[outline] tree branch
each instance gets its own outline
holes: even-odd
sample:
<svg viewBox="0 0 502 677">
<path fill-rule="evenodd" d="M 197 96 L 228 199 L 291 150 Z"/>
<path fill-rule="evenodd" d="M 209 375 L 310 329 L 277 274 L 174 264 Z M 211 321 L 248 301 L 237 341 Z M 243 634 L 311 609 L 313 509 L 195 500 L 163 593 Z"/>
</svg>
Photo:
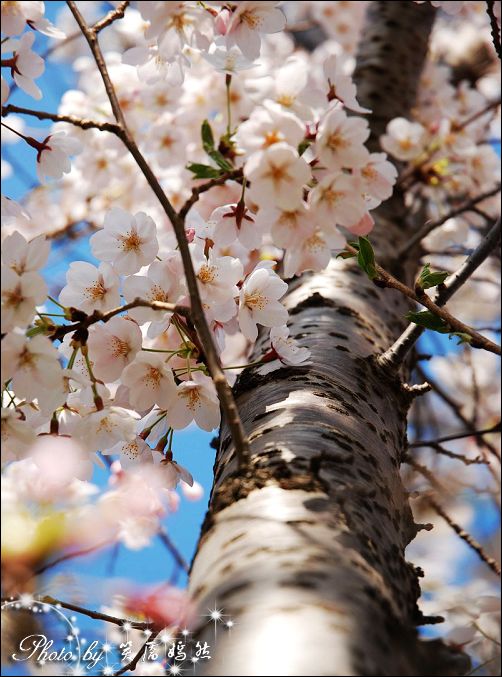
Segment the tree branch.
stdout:
<svg viewBox="0 0 502 677">
<path fill-rule="evenodd" d="M 438 293 L 435 300 L 436 306 L 440 308 L 456 293 L 486 259 L 496 246 L 500 238 L 501 223 L 500 217 L 473 253 L 467 258 L 462 266 L 452 275 L 448 279 Z M 424 328 L 412 323 L 407 328 L 389 349 L 377 359 L 380 364 L 393 369 L 399 368 L 406 356 L 423 332 Z"/>
<path fill-rule="evenodd" d="M 459 207 L 455 208 L 439 219 L 433 222 L 427 223 L 408 240 L 398 251 L 396 255 L 396 260 L 400 260 L 409 255 L 415 246 L 431 232 L 441 226 L 447 221 L 468 211 L 484 200 L 497 194 L 501 189 L 501 185 L 499 182 L 495 187 L 481 194 L 462 203 Z"/>
<path fill-rule="evenodd" d="M 416 370 L 420 377 L 427 380 L 431 386 L 434 392 L 451 410 L 457 419 L 466 426 L 466 428 L 472 432 L 475 432 L 475 428 L 471 422 L 462 412 L 461 405 L 452 398 L 436 381 L 426 374 L 420 366 L 416 366 Z M 500 456 L 496 448 L 490 443 L 483 438 L 477 438 L 478 444 L 488 449 L 493 456 L 500 462 Z M 494 474 L 495 479 L 499 478 Z"/>
<path fill-rule="evenodd" d="M 148 301 L 138 298 L 133 301 L 106 312 L 96 310 L 90 315 L 72 324 L 66 325 L 59 325 L 50 336 L 51 340 L 60 340 L 67 334 L 79 330 L 86 329 L 93 324 L 101 321 L 106 322 L 115 316 L 121 313 L 137 307 L 146 307 L 165 312 L 170 312 L 190 318 L 190 308 L 174 304 L 157 301 Z"/>
<path fill-rule="evenodd" d="M 160 631 L 154 634 L 149 636 L 142 646 L 131 661 L 113 674 L 116 676 L 122 675 L 130 671 L 134 671 L 137 665 L 145 653 L 148 645 L 153 641 L 155 641 L 156 637 L 160 634 Z"/>
<path fill-rule="evenodd" d="M 58 599 L 48 595 L 47 595 L 33 601 L 42 604 L 48 604 L 61 607 L 81 614 L 95 620 L 99 620 L 110 623 L 115 625 L 122 626 L 126 623 L 130 624 L 132 629 L 143 630 L 150 629 L 154 625 L 150 622 L 132 621 L 126 619 L 120 618 L 92 610 L 70 603 Z M 16 600 L 8 600 L 12 602 Z"/>
<path fill-rule="evenodd" d="M 465 541 L 470 548 L 476 552 L 479 557 L 499 578 L 501 574 L 501 570 L 500 566 L 496 560 L 485 553 L 483 548 L 479 542 L 475 539 L 451 518 L 440 504 L 434 499 L 428 496 L 427 501 L 435 512 L 442 517 L 461 539 Z"/>
<path fill-rule="evenodd" d="M 193 205 L 198 201 L 201 194 L 216 186 L 223 185 L 226 181 L 242 179 L 243 175 L 242 169 L 237 169 L 231 172 L 228 172 L 219 177 L 210 180 L 202 185 L 192 188 L 192 193 L 190 197 L 181 208 L 178 214 L 181 219 L 184 219 Z"/>
<path fill-rule="evenodd" d="M 486 10 L 490 20 L 491 33 L 494 47 L 499 59 L 501 59 L 502 57 L 501 39 L 500 30 L 497 19 L 495 15 L 495 4 L 494 0 L 487 0 L 486 5 L 487 5 Z"/>
<path fill-rule="evenodd" d="M 102 19 L 95 23 L 92 27 L 93 33 L 98 34 L 102 30 L 117 20 L 123 18 L 125 11 L 130 4 L 129 0 L 124 1 L 119 3 L 119 5 L 114 9 L 109 11 Z"/>
<path fill-rule="evenodd" d="M 120 136 L 120 128 L 117 124 L 109 122 L 104 122 L 88 119 L 84 119 L 71 115 L 56 114 L 48 112 L 29 109 L 10 104 L 2 107 L 2 118 L 10 113 L 15 113 L 27 115 L 35 117 L 40 120 L 50 120 L 56 122 L 65 122 L 73 125 L 85 130 L 93 128 L 97 129 L 101 131 L 106 131 Z"/>
<path fill-rule="evenodd" d="M 184 219 L 180 217 L 167 197 L 147 162 L 141 153 L 128 128 L 112 83 L 95 33 L 86 23 L 73 0 L 66 1 L 88 43 L 101 76 L 116 120 L 121 130 L 119 136 L 133 157 L 159 201 L 174 229 L 184 268 L 191 305 L 192 319 L 198 334 L 206 357 L 207 365 L 219 397 L 220 404 L 227 420 L 236 449 L 239 464 L 244 467 L 249 459 L 249 443 L 240 418 L 233 394 L 222 369 L 220 360 L 204 313 L 184 226 Z"/>
<path fill-rule="evenodd" d="M 501 428 L 501 424 L 499 420 L 494 426 L 481 430 L 469 431 L 445 436 L 432 440 L 422 440 L 411 443 L 408 447 L 417 447 L 432 446 L 446 442 L 453 441 L 470 437 L 480 437 L 486 434 L 488 434 L 500 432 Z"/>
<path fill-rule="evenodd" d="M 466 465 L 481 464 L 488 465 L 488 461 L 484 458 L 482 456 L 478 456 L 472 459 L 462 454 L 459 454 L 446 449 L 439 444 L 431 442 L 432 443 L 417 445 L 420 446 L 427 446 L 433 449 L 439 454 L 462 462 Z M 416 445 L 414 444 L 410 444 L 410 447 Z"/>
</svg>

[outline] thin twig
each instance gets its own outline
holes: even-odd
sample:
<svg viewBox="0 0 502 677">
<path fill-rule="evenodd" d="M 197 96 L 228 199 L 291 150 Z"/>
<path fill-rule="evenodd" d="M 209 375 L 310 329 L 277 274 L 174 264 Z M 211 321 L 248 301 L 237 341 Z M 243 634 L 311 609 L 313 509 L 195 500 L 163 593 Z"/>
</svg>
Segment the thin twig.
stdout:
<svg viewBox="0 0 502 677">
<path fill-rule="evenodd" d="M 409 255 L 416 245 L 431 232 L 441 226 L 447 221 L 468 211 L 479 203 L 497 194 L 501 189 L 501 185 L 499 182 L 495 187 L 475 197 L 465 201 L 456 208 L 453 209 L 438 220 L 427 223 L 419 230 L 400 248 L 396 254 L 396 260 L 401 260 Z"/>
<path fill-rule="evenodd" d="M 123 627 L 124 624 L 129 624 L 132 629 L 143 630 L 149 629 L 154 625 L 150 622 L 133 621 L 126 619 L 120 618 L 92 610 L 70 603 L 58 599 L 48 595 L 47 595 L 33 601 L 40 604 L 49 604 L 55 606 L 59 606 L 74 612 L 79 613 L 95 620 L 99 620 Z M 7 601 L 16 601 L 10 599 L 4 600 L 3 598 L 2 602 Z"/>
<path fill-rule="evenodd" d="M 418 446 L 422 447 L 426 446 L 431 448 L 439 454 L 447 457 L 452 459 L 460 461 L 466 465 L 481 464 L 487 465 L 488 461 L 484 458 L 482 456 L 478 456 L 472 459 L 462 454 L 456 453 L 446 449 L 438 443 L 431 442 L 427 444 L 423 443 L 419 444 L 414 443 L 409 445 L 411 447 Z"/>
<path fill-rule="evenodd" d="M 188 291 L 191 301 L 192 319 L 204 351 L 208 368 L 219 397 L 220 403 L 232 436 L 238 461 L 240 466 L 247 465 L 249 458 L 249 443 L 240 418 L 233 394 L 222 369 L 220 360 L 204 312 L 185 231 L 184 219 L 180 217 L 167 197 L 152 170 L 137 146 L 131 133 L 128 128 L 99 45 L 96 33 L 88 26 L 73 0 L 67 0 L 68 5 L 90 47 L 97 67 L 101 75 L 115 119 L 120 127 L 120 132 L 116 132 L 135 160 L 138 166 L 155 194 L 171 223 L 175 233 L 184 268 Z"/>
<path fill-rule="evenodd" d="M 502 58 L 501 39 L 500 29 L 495 12 L 495 4 L 494 0 L 487 0 L 486 5 L 487 5 L 486 10 L 490 20 L 490 25 L 492 38 L 494 47 L 497 54 L 500 60 Z"/>
<path fill-rule="evenodd" d="M 155 641 L 156 637 L 161 633 L 159 631 L 149 636 L 142 646 L 131 661 L 113 674 L 116 676 L 122 675 L 130 671 L 134 671 L 137 665 L 145 653 L 149 644 Z"/>
<path fill-rule="evenodd" d="M 193 205 L 198 201 L 201 194 L 216 186 L 222 185 L 227 182 L 225 181 L 242 179 L 243 175 L 242 169 L 238 169 L 226 173 L 219 177 L 210 180 L 202 185 L 192 188 L 192 194 L 181 208 L 178 214 L 180 218 L 184 219 Z"/>
<path fill-rule="evenodd" d="M 495 248 L 500 238 L 501 222 L 499 218 L 477 248 L 472 252 L 459 269 L 448 278 L 436 295 L 435 304 L 440 308 L 459 290 L 485 260 Z M 424 330 L 421 326 L 411 323 L 403 333 L 386 352 L 377 359 L 380 365 L 395 369 L 399 367 Z"/>
<path fill-rule="evenodd" d="M 97 34 L 102 30 L 117 20 L 123 18 L 125 11 L 130 4 L 129 0 L 125 0 L 127 1 L 120 2 L 118 6 L 114 9 L 110 10 L 103 18 L 95 23 L 92 27 L 93 32 Z"/>
<path fill-rule="evenodd" d="M 501 569 L 499 563 L 493 558 L 486 554 L 481 544 L 452 519 L 440 504 L 434 499 L 429 496 L 426 500 L 439 516 L 440 515 L 462 540 L 464 540 L 470 548 L 476 552 L 479 557 L 499 578 L 501 574 Z"/>
<path fill-rule="evenodd" d="M 158 536 L 161 541 L 166 547 L 172 555 L 179 567 L 188 573 L 189 569 L 189 565 L 170 538 L 166 531 L 162 527 L 159 531 Z"/>
<path fill-rule="evenodd" d="M 429 481 L 430 485 L 439 493 L 443 495 L 446 493 L 446 489 L 437 479 L 430 469 L 426 466 L 418 462 L 411 454 L 407 454 L 403 459 L 404 463 L 411 466 L 413 468 Z"/>
<path fill-rule="evenodd" d="M 105 312 L 95 310 L 93 313 L 78 321 L 68 325 L 59 325 L 50 335 L 51 340 L 61 340 L 67 334 L 79 330 L 86 329 L 93 324 L 101 321 L 106 322 L 115 316 L 121 313 L 137 307 L 145 307 L 164 312 L 169 312 L 190 318 L 190 307 L 157 301 L 148 301 L 138 298 L 131 302 Z"/>
<path fill-rule="evenodd" d="M 495 425 L 485 429 L 464 432 L 445 436 L 432 440 L 421 440 L 410 444 L 409 447 L 416 447 L 431 446 L 437 444 L 441 444 L 445 442 L 453 441 L 470 437 L 480 437 L 486 434 L 488 434 L 500 432 L 501 428 L 501 423 L 499 420 Z"/>
<path fill-rule="evenodd" d="M 71 124 L 85 130 L 93 128 L 97 129 L 101 131 L 105 131 L 119 135 L 121 130 L 117 124 L 110 122 L 104 122 L 88 119 L 84 119 L 71 115 L 56 114 L 44 111 L 29 109 L 10 104 L 2 107 L 2 118 L 10 113 L 15 113 L 32 116 L 40 120 L 50 120 L 56 122 L 63 122 Z"/>
<path fill-rule="evenodd" d="M 103 548 L 111 544 L 107 541 L 100 544 L 67 553 L 39 567 L 33 574 L 34 577 L 42 574 L 48 570 L 66 561 L 91 554 L 102 548 Z"/>
<path fill-rule="evenodd" d="M 416 368 L 418 376 L 423 379 L 427 379 L 433 391 L 451 410 L 455 416 L 466 428 L 472 432 L 476 431 L 467 417 L 463 414 L 461 405 L 457 402 L 444 390 L 440 384 L 435 381 L 432 377 L 424 372 L 419 364 Z M 495 447 L 482 437 L 476 439 L 478 445 L 484 447 L 489 450 L 492 455 L 500 462 L 500 455 Z"/>
</svg>

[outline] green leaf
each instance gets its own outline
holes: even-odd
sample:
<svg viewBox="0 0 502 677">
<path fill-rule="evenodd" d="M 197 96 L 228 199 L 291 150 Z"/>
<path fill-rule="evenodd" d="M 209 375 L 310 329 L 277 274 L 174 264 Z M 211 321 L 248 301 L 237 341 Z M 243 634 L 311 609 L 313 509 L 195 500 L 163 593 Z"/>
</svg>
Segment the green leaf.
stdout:
<svg viewBox="0 0 502 677">
<path fill-rule="evenodd" d="M 233 165 L 224 158 L 220 151 L 216 150 L 211 150 L 210 152 L 206 151 L 211 159 L 222 169 L 226 171 L 231 171 L 234 169 Z"/>
<path fill-rule="evenodd" d="M 202 144 L 205 151 L 209 154 L 215 149 L 215 145 L 213 133 L 210 125 L 208 120 L 204 120 L 201 127 L 201 132 Z"/>
<path fill-rule="evenodd" d="M 186 168 L 194 174 L 194 179 L 206 179 L 217 178 L 221 176 L 221 170 L 217 168 L 212 167 L 208 165 L 196 163 L 189 163 Z"/>
<path fill-rule="evenodd" d="M 302 156 L 311 144 L 311 141 L 307 140 L 303 140 L 298 146 L 298 153 L 301 157 Z"/>
<path fill-rule="evenodd" d="M 377 277 L 377 273 L 375 265 L 375 257 L 373 248 L 368 238 L 360 236 L 358 241 L 359 249 L 357 257 L 358 263 L 360 267 L 368 276 L 372 280 Z"/>
<path fill-rule="evenodd" d="M 337 254 L 336 258 L 346 259 L 353 258 L 357 256 L 357 254 L 347 251 L 343 251 L 338 254 Z"/>
<path fill-rule="evenodd" d="M 411 312 L 407 313 L 406 318 L 412 322 L 427 329 L 443 334 L 448 334 L 450 340 L 454 338 L 458 339 L 457 345 L 465 343 L 471 344 L 473 338 L 468 334 L 461 332 L 452 332 L 450 326 L 441 318 L 430 311 L 426 310 L 427 311 L 415 312 Z"/>
<path fill-rule="evenodd" d="M 472 341 L 472 337 L 468 334 L 461 332 L 453 332 L 449 334 L 449 339 L 458 338 L 457 345 L 465 344 L 463 343 L 470 344 Z"/>
<path fill-rule="evenodd" d="M 416 324 L 425 328 L 444 334 L 451 332 L 448 324 L 441 318 L 430 311 L 426 310 L 427 311 L 415 312 L 408 312 L 406 316 L 407 319 Z"/>
<path fill-rule="evenodd" d="M 424 266 L 417 280 L 417 284 L 423 289 L 428 289 L 443 284 L 448 275 L 448 271 L 437 271 L 435 272 L 431 271 L 429 262 Z"/>
</svg>

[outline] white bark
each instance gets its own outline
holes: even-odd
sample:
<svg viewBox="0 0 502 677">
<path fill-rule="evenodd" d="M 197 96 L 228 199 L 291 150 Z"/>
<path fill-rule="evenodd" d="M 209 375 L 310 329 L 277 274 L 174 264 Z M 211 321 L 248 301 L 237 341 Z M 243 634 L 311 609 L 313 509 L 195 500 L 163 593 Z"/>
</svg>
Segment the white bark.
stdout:
<svg viewBox="0 0 502 677">
<path fill-rule="evenodd" d="M 217 607 L 236 622 L 231 632 L 219 630 L 215 645 L 213 626 L 201 624 L 197 638 L 212 645 L 212 660 L 203 666 L 207 675 L 383 675 L 460 674 L 463 668 L 439 642 L 419 642 L 415 626 L 423 620 L 416 604 L 420 593 L 416 568 L 405 560 L 404 550 L 417 531 L 398 469 L 406 447 L 406 417 L 410 399 L 399 380 L 377 367 L 373 357 L 388 348 L 403 330 L 408 303 L 394 292 L 377 288 L 351 261 L 333 260 L 324 273 L 305 275 L 291 283 L 286 301 L 291 317 L 291 334 L 312 350 L 312 364 L 307 368 L 284 368 L 261 377 L 251 368 L 242 374 L 235 389 L 239 409 L 251 443 L 252 465 L 246 473 L 239 473 L 228 429 L 223 425 L 215 466 L 215 484 L 190 578 L 190 590 L 202 615 Z M 359 100 L 374 109 L 374 140 L 383 130 L 388 119 L 406 114 L 412 106 L 434 13 L 430 6 L 406 2 L 375 2 L 372 7 L 358 62 Z M 398 196 L 379 212 L 376 234 L 379 261 L 389 263 L 393 249 L 406 237 L 405 214 Z M 412 268 L 403 275 L 408 278 L 416 272 Z"/>
</svg>

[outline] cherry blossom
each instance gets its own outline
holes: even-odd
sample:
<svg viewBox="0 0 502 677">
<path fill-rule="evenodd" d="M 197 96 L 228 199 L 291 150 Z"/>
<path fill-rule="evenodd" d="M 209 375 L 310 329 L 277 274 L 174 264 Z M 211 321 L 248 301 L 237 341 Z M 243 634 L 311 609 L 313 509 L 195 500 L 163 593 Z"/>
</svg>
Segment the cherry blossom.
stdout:
<svg viewBox="0 0 502 677">
<path fill-rule="evenodd" d="M 192 488 L 194 483 L 192 475 L 182 466 L 172 460 L 170 461 L 163 462 L 163 473 L 167 480 L 167 489 L 175 489 L 179 482 L 182 481 Z"/>
<path fill-rule="evenodd" d="M 141 410 L 145 410 L 156 404 L 163 408 L 169 408 L 175 396 L 175 385 L 172 371 L 166 362 L 166 356 L 153 353 L 140 353 L 132 364 L 127 367 L 122 374 L 122 383 L 129 388 L 129 400 L 132 406 Z"/>
<path fill-rule="evenodd" d="M 294 208 L 301 203 L 305 184 L 310 180 L 311 174 L 310 168 L 304 159 L 298 155 L 297 151 L 285 143 L 280 142 L 275 144 L 264 150 L 253 154 L 247 162 L 244 168 L 245 174 L 252 183 L 248 193 L 251 200 L 263 207 L 269 207 Z"/>
<path fill-rule="evenodd" d="M 36 438 L 34 430 L 28 421 L 22 418 L 22 413 L 11 408 L 2 407 L 1 418 L 2 464 L 17 459 L 21 458 L 34 442 Z"/>
<path fill-rule="evenodd" d="M 285 325 L 278 327 L 273 327 L 270 332 L 271 349 L 263 358 L 265 364 L 259 367 L 259 373 L 263 375 L 275 370 L 279 367 L 278 362 L 288 366 L 294 366 L 307 363 L 311 356 L 310 351 L 306 348 L 299 346 L 296 340 L 289 336 L 289 328 Z"/>
<path fill-rule="evenodd" d="M 2 65 L 10 66 L 12 76 L 17 85 L 28 94 L 37 100 L 42 99 L 42 92 L 34 82 L 34 79 L 39 77 L 45 71 L 45 65 L 43 59 L 31 49 L 35 39 L 34 33 L 29 32 L 21 36 L 20 40 L 10 39 L 2 43 L 2 53 L 7 52 L 13 52 L 13 56 L 9 59 L 2 61 Z"/>
<path fill-rule="evenodd" d="M 99 268 L 87 262 L 77 261 L 70 264 L 66 277 L 67 285 L 60 291 L 59 300 L 66 307 L 76 307 L 90 314 L 95 309 L 103 311 L 117 307 L 120 303 L 118 275 L 109 263 L 100 263 Z"/>
<path fill-rule="evenodd" d="M 104 454 L 112 456 L 119 455 L 121 466 L 126 469 L 134 466 L 138 463 L 144 462 L 147 463 L 152 461 L 152 448 L 140 437 L 136 435 L 133 439 L 125 441 L 121 441 L 108 449 L 103 451 Z"/>
<path fill-rule="evenodd" d="M 394 185 L 397 178 L 397 170 L 395 166 L 387 160 L 386 154 L 382 153 L 371 153 L 368 162 L 356 172 L 360 179 L 362 189 L 366 197 L 367 207 L 372 208 L 377 206 L 392 195 Z"/>
<path fill-rule="evenodd" d="M 200 292 L 202 300 L 212 303 L 225 303 L 230 298 L 238 296 L 238 292 L 237 283 L 243 278 L 243 268 L 240 261 L 232 257 L 227 256 L 221 257 L 217 257 L 211 252 L 206 256 L 203 249 L 200 245 L 194 243 L 190 245 L 190 250 L 196 275 L 198 280 Z"/>
<path fill-rule="evenodd" d="M 210 46 L 208 51 L 202 53 L 205 60 L 212 65 L 215 70 L 230 75 L 234 75 L 241 71 L 252 68 L 254 65 L 253 61 L 245 57 L 236 45 L 229 47 L 225 42 L 217 41 Z"/>
<path fill-rule="evenodd" d="M 281 10 L 277 8 L 278 2 L 273 0 L 258 1 L 252 0 L 245 0 L 240 2 L 230 19 L 226 28 L 225 34 L 229 45 L 236 44 L 248 59 L 253 60 L 259 56 L 261 44 L 261 33 L 275 33 L 280 31 L 284 28 L 286 21 L 285 17 Z"/>
<path fill-rule="evenodd" d="M 106 323 L 92 327 L 88 339 L 89 352 L 93 365 L 93 370 L 96 376 L 105 381 L 113 381 L 119 378 L 124 368 L 133 361 L 142 344 L 142 336 L 140 328 L 134 320 L 126 317 L 114 317 Z"/>
<path fill-rule="evenodd" d="M 309 204 L 316 214 L 319 221 L 325 224 L 326 229 L 337 224 L 349 227 L 359 222 L 366 212 L 366 207 L 361 192 L 361 186 L 353 177 L 343 174 L 329 174 L 314 187 L 309 196 Z"/>
<path fill-rule="evenodd" d="M 126 302 L 130 303 L 137 298 L 144 299 L 151 302 L 156 301 L 175 304 L 182 298 L 185 293 L 182 264 L 178 253 L 172 252 L 161 261 L 155 261 L 150 265 L 146 276 L 140 275 L 131 276 L 126 278 L 123 285 L 123 291 Z M 147 335 L 152 338 L 161 334 L 169 326 L 171 313 L 165 313 L 145 307 L 146 308 L 134 308 L 129 311 L 129 315 L 140 324 L 151 321 Z"/>
<path fill-rule="evenodd" d="M 9 36 L 21 34 L 27 25 L 32 28 L 53 38 L 66 38 L 65 34 L 48 21 L 44 16 L 45 9 L 44 2 L 38 1 L 15 1 L 2 2 L 1 10 L 2 28 L 2 32 Z"/>
<path fill-rule="evenodd" d="M 345 244 L 345 238 L 335 229 L 327 230 L 323 231 L 313 224 L 309 232 L 299 234 L 286 248 L 283 262 L 284 268 L 284 277 L 289 278 L 296 274 L 309 270 L 318 271 L 323 270 L 328 265 L 331 255 L 333 249 L 342 249 Z"/>
<path fill-rule="evenodd" d="M 39 180 L 43 183 L 47 177 L 58 179 L 71 171 L 71 164 L 69 156 L 81 152 L 82 146 L 78 140 L 69 136 L 64 132 L 55 132 L 47 137 L 40 145 L 37 155 L 37 163 L 36 167 Z"/>
<path fill-rule="evenodd" d="M 106 214 L 102 230 L 94 234 L 90 239 L 90 243 L 93 254 L 100 260 L 112 263 L 117 272 L 125 274 L 132 274 L 137 272 L 144 266 L 152 263 L 158 251 L 158 245 L 155 222 L 149 216 L 141 211 L 133 216 L 121 208 L 115 207 Z"/>
<path fill-rule="evenodd" d="M 25 328 L 32 319 L 35 313 L 36 306 L 43 303 L 47 294 L 47 287 L 42 277 L 37 272 L 29 272 L 19 275 L 10 268 L 2 266 L 1 280 L 2 314 L 1 326 L 3 331 L 10 331 L 15 327 Z"/>
<path fill-rule="evenodd" d="M 278 300 L 287 292 L 287 285 L 278 275 L 268 268 L 258 266 L 245 280 L 240 292 L 240 297 L 238 318 L 241 331 L 250 341 L 255 341 L 258 334 L 257 323 L 269 327 L 280 326 L 286 323 L 287 315 L 287 310 Z"/>
<path fill-rule="evenodd" d="M 253 249 L 259 246 L 262 240 L 263 232 L 260 228 L 255 214 L 245 207 L 242 202 L 222 206 L 213 211 L 210 217 L 209 221 L 214 224 L 213 236 L 220 246 L 224 247 L 231 244 L 237 240 L 248 249 Z"/>
<path fill-rule="evenodd" d="M 243 148 L 247 153 L 265 149 L 276 143 L 284 142 L 296 148 L 305 136 L 305 127 L 301 120 L 291 112 L 285 111 L 277 104 L 271 103 L 265 103 L 262 108 L 255 109 L 249 118 L 239 126 L 236 137 L 239 147 Z"/>
<path fill-rule="evenodd" d="M 387 126 L 386 134 L 381 137 L 380 142 L 383 149 L 395 157 L 400 160 L 412 160 L 416 158 L 423 152 L 426 139 L 426 132 L 423 126 L 417 122 L 411 122 L 403 118 L 394 118 Z"/>
<path fill-rule="evenodd" d="M 90 451 L 105 451 L 120 442 L 129 442 L 135 438 L 136 421 L 141 417 L 135 412 L 118 406 L 110 406 L 87 414 L 78 420 L 72 434 Z"/>
<path fill-rule="evenodd" d="M 189 380 L 183 381 L 177 386 L 175 399 L 167 411 L 166 420 L 170 426 L 176 430 L 184 428 L 193 421 L 203 430 L 210 431 L 218 426 L 220 419 L 220 408 L 214 385 L 210 378 L 198 372 L 194 372 L 190 375 Z"/>
<path fill-rule="evenodd" d="M 4 380 L 12 379 L 12 388 L 16 395 L 30 401 L 43 397 L 46 392 L 53 391 L 57 393 L 63 393 L 63 381 L 62 370 L 58 360 L 57 350 L 46 336 L 37 335 L 29 339 L 22 334 L 8 333 L 2 342 L 2 369 Z"/>
<path fill-rule="evenodd" d="M 15 231 L 3 239 L 2 246 L 2 262 L 20 276 L 24 273 L 37 271 L 45 265 L 50 251 L 50 245 L 43 234 L 28 242 L 19 231 Z"/>
<path fill-rule="evenodd" d="M 349 118 L 341 106 L 337 105 L 329 111 L 320 124 L 316 140 L 316 149 L 319 159 L 328 169 L 333 170 L 344 168 L 354 168 L 363 166 L 368 162 L 369 153 L 364 144 L 369 135 L 369 128 L 368 123 L 365 119 L 354 116 Z"/>
<path fill-rule="evenodd" d="M 342 103 L 344 107 L 357 113 L 371 113 L 370 109 L 362 107 L 357 101 L 356 96 L 356 86 L 353 81 L 348 72 L 348 60 L 332 54 L 325 62 L 323 68 L 325 77 L 328 84 L 328 99 L 332 100 L 336 99 Z"/>
</svg>

